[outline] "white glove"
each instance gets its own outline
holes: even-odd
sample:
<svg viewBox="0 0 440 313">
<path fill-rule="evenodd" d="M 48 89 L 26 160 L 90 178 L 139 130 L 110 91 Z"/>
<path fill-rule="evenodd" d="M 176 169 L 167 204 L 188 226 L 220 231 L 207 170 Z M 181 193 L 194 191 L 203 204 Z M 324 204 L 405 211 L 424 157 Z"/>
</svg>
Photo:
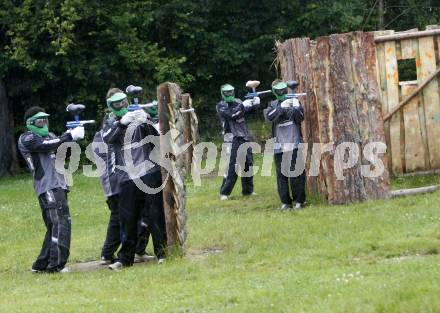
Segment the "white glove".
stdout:
<svg viewBox="0 0 440 313">
<path fill-rule="evenodd" d="M 128 112 L 121 118 L 120 123 L 124 125 L 127 125 L 131 123 L 135 120 L 136 115 L 136 111 L 131 111 L 133 112 Z"/>
<path fill-rule="evenodd" d="M 153 126 L 157 131 L 160 135 L 161 134 L 160 130 L 160 126 L 159 123 L 155 123 L 154 125 L 153 123 Z"/>
<path fill-rule="evenodd" d="M 257 95 L 257 97 L 254 97 L 252 100 L 253 105 L 259 105 L 260 103 L 260 99 Z"/>
<path fill-rule="evenodd" d="M 80 126 L 82 127 L 77 127 L 71 130 L 70 134 L 71 134 L 73 140 L 75 141 L 79 139 L 83 139 L 85 134 L 84 129 L 84 127 Z"/>
<path fill-rule="evenodd" d="M 292 99 L 288 99 L 284 100 L 281 104 L 281 108 L 288 108 L 292 106 Z"/>
<path fill-rule="evenodd" d="M 141 124 L 146 122 L 149 116 L 145 111 L 141 109 L 142 110 L 138 110 L 134 111 L 135 115 L 135 121 L 137 124 Z"/>
<path fill-rule="evenodd" d="M 291 106 L 295 108 L 296 108 L 300 107 L 300 103 L 298 99 L 297 98 L 294 98 L 290 99 L 292 102 Z"/>
<path fill-rule="evenodd" d="M 252 99 L 248 99 L 243 101 L 243 106 L 247 108 L 252 106 L 254 104 L 252 103 L 253 101 Z"/>
</svg>

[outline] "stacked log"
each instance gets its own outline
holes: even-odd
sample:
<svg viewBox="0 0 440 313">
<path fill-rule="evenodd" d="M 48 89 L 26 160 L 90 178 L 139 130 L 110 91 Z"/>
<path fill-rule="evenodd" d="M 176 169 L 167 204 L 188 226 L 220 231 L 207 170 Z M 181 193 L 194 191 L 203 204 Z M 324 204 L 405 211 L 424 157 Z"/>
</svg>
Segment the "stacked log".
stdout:
<svg viewBox="0 0 440 313">
<path fill-rule="evenodd" d="M 189 94 L 183 94 L 180 88 L 177 84 L 167 82 L 160 85 L 157 90 L 158 101 L 160 134 L 161 156 L 166 158 L 167 167 L 162 167 L 162 177 L 165 184 L 163 191 L 165 222 L 166 220 L 167 243 L 170 248 L 176 248 L 181 252 L 187 237 L 186 222 L 187 217 L 186 207 L 185 176 L 189 173 L 188 169 L 190 168 L 192 160 L 192 146 L 181 152 L 181 148 L 190 143 L 194 144 L 196 140 L 198 122 L 195 113 L 187 110 L 191 107 L 191 98 Z"/>
<path fill-rule="evenodd" d="M 361 166 L 369 164 L 362 152 L 369 142 L 385 142 L 380 99 L 377 77 L 374 38 L 372 33 L 355 32 L 321 37 L 314 41 L 307 38 L 290 39 L 283 43 L 277 43 L 277 56 L 283 81 L 295 79 L 299 82 L 298 92 L 307 92 L 307 97 L 301 98 L 305 111 L 305 120 L 303 124 L 303 137 L 308 145 L 306 163 L 306 171 L 310 173 L 313 150 L 320 148 L 323 152 L 327 146 L 332 147 L 330 151 L 322 154 L 319 163 L 319 176 L 306 175 L 309 194 L 319 194 L 333 204 L 339 204 L 363 201 L 369 199 L 385 198 L 389 196 L 389 177 L 386 164 L 386 158 L 383 154 L 378 156 L 385 166 L 385 172 L 377 178 L 362 177 Z M 335 155 L 335 147 L 344 142 L 355 143 L 359 149 L 360 159 L 352 168 L 344 170 L 344 180 L 338 180 L 334 161 L 345 156 Z"/>
</svg>

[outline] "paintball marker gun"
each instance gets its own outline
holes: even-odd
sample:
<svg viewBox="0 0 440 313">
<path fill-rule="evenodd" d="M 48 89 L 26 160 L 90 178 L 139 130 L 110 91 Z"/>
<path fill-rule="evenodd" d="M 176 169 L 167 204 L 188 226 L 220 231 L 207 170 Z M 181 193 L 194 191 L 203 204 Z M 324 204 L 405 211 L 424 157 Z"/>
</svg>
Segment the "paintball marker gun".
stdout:
<svg viewBox="0 0 440 313">
<path fill-rule="evenodd" d="M 66 107 L 66 111 L 70 113 L 74 116 L 74 121 L 69 121 L 65 124 L 68 129 L 72 129 L 80 126 L 84 126 L 86 124 L 93 124 L 96 122 L 93 120 L 85 120 L 81 121 L 80 118 L 80 113 L 85 109 L 85 105 L 81 104 L 75 104 L 71 103 Z"/>
<path fill-rule="evenodd" d="M 286 82 L 287 86 L 292 90 L 292 92 L 297 88 L 298 84 L 298 82 L 294 80 L 290 80 Z M 305 96 L 308 94 L 304 93 L 290 93 L 286 95 L 286 97 L 287 99 L 296 98 L 300 96 Z"/>
<path fill-rule="evenodd" d="M 257 92 L 256 89 L 260 84 L 260 81 L 256 81 L 247 81 L 246 86 L 247 88 L 251 88 L 252 90 L 252 92 L 248 92 L 245 97 L 247 99 L 251 99 L 255 97 L 259 97 L 260 95 L 267 94 L 271 93 L 273 91 L 269 90 L 261 91 Z"/>
<path fill-rule="evenodd" d="M 126 93 L 131 96 L 133 97 L 133 104 L 128 105 L 128 112 L 133 111 L 141 109 L 156 107 L 157 107 L 157 101 L 153 101 L 149 103 L 143 104 L 139 104 L 139 96 L 142 92 L 143 91 L 142 87 L 138 86 L 129 85 L 126 89 Z"/>
</svg>

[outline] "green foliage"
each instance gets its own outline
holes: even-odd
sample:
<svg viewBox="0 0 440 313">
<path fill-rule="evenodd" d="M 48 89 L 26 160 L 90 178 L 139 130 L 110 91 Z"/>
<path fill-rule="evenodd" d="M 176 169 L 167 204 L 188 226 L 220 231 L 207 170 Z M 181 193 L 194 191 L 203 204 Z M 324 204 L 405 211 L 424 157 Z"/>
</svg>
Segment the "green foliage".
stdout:
<svg viewBox="0 0 440 313">
<path fill-rule="evenodd" d="M 16 123 L 21 126 L 21 117 L 26 107 L 33 105 L 42 105 L 53 114 L 55 126 L 61 130 L 67 117 L 63 109 L 68 102 L 82 102 L 88 105 L 88 114 L 97 118 L 102 113 L 105 94 L 108 88 L 116 86 L 123 88 L 129 84 L 140 84 L 146 89 L 146 99 L 156 98 L 156 85 L 165 81 L 174 81 L 190 92 L 201 121 L 202 133 L 208 136 L 218 133 L 218 123 L 214 107 L 219 98 L 219 86 L 227 82 L 235 85 L 238 97 L 242 97 L 247 91 L 243 84 L 250 79 L 260 79 L 263 88 L 279 75 L 273 64 L 275 58 L 274 41 L 303 36 L 313 37 L 357 30 L 376 30 L 378 26 L 378 1 L 307 0 L 283 1 L 236 1 L 232 4 L 224 1 L 198 0 L 171 0 L 166 2 L 155 0 L 116 1 L 112 0 L 48 0 L 4 0 L 0 9 L 0 78 L 5 82 L 11 102 Z M 385 0 L 384 5 L 384 26 L 389 29 L 402 30 L 437 23 L 440 19 L 440 9 L 431 0 Z"/>
</svg>

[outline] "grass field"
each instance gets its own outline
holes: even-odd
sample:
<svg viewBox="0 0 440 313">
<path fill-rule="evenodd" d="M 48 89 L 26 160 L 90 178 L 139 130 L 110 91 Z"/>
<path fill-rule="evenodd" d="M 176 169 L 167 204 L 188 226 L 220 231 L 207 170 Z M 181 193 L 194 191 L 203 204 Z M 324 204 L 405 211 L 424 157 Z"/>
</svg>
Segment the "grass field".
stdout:
<svg viewBox="0 0 440 313">
<path fill-rule="evenodd" d="M 44 229 L 29 175 L 0 180 L 0 312 L 280 312 L 440 312 L 440 192 L 385 201 L 373 201 L 355 205 L 329 206 L 312 199 L 309 207 L 299 212 L 280 212 L 273 209 L 279 205 L 274 178 L 256 177 L 255 183 L 258 196 L 242 199 L 239 186 L 235 187 L 233 200 L 222 202 L 218 200 L 219 177 L 204 179 L 202 187 L 188 186 L 188 226 L 187 257 L 171 259 L 163 265 L 152 264 L 130 268 L 119 272 L 103 271 L 57 275 L 37 275 L 29 273 L 30 267 L 41 246 Z M 97 180 L 77 175 L 69 199 L 73 224 L 70 263 L 98 259 L 108 216 L 108 212 Z M 394 179 L 393 188 L 417 186 L 440 182 L 440 176 Z M 207 255 L 202 253 L 214 248 L 223 252 Z"/>
</svg>

